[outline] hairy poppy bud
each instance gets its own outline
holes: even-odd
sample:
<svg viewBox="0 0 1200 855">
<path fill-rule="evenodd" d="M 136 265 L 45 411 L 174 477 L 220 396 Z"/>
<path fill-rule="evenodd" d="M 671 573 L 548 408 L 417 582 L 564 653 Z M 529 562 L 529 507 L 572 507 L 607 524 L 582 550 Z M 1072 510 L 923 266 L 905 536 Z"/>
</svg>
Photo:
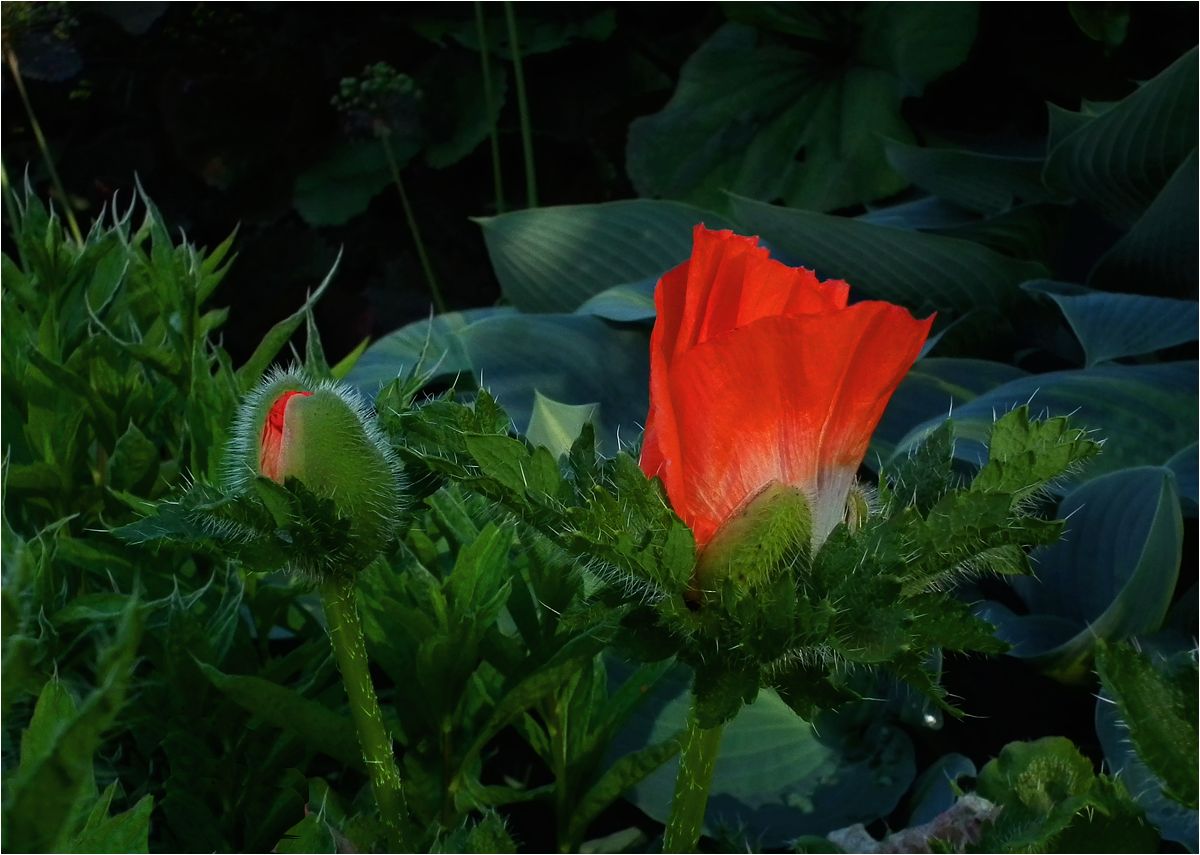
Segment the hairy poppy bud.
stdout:
<svg viewBox="0 0 1200 855">
<path fill-rule="evenodd" d="M 357 559 L 370 559 L 390 542 L 402 509 L 402 476 L 394 452 L 377 428 L 370 407 L 350 388 L 328 381 L 313 381 L 296 369 L 272 372 L 244 402 L 235 427 L 226 472 L 227 487 L 234 493 L 247 493 L 259 477 L 286 486 L 294 479 L 309 493 L 332 504 L 338 520 L 349 520 L 349 553 Z"/>
</svg>

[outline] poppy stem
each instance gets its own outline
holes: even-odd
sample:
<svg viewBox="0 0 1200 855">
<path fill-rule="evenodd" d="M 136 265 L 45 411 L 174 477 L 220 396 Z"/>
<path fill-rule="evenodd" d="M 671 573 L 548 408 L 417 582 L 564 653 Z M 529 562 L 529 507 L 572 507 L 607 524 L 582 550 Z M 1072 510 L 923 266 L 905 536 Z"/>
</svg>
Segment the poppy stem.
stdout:
<svg viewBox="0 0 1200 855">
<path fill-rule="evenodd" d="M 349 700 L 351 713 L 376 802 L 389 839 L 389 848 L 393 851 L 416 851 L 406 839 L 403 828 L 408 814 L 401 779 L 393 750 L 392 739 L 384 723 L 370 673 L 352 576 L 341 576 L 321 584 L 320 591 L 327 622 L 329 636 Z"/>
<path fill-rule="evenodd" d="M 722 736 L 723 725 L 707 728 L 701 727 L 698 721 L 694 701 L 683 743 L 673 802 L 665 831 L 662 852 L 667 853 L 683 853 L 696 852 L 703 825 L 709 793 Z"/>
</svg>

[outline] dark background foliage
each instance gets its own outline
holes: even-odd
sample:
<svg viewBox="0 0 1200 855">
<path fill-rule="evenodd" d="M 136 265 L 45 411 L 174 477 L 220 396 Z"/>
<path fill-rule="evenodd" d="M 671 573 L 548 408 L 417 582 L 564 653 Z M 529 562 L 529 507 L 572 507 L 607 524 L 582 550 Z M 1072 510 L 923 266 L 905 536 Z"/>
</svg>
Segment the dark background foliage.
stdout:
<svg viewBox="0 0 1200 855">
<path fill-rule="evenodd" d="M 239 258 L 218 298 L 233 307 L 225 342 L 237 362 L 248 354 L 274 320 L 291 311 L 326 273 L 340 246 L 346 249 L 341 273 L 316 312 L 333 358 L 341 356 L 367 335 L 376 336 L 429 313 L 429 297 L 396 194 L 383 187 L 364 212 L 338 225 L 313 227 L 293 208 L 294 181 L 348 139 L 331 100 L 340 80 L 382 60 L 416 79 L 422 93 L 420 123 L 431 133 L 466 107 L 454 90 L 453 69 L 477 67 L 477 56 L 454 37 L 473 30 L 470 4 L 359 4 L 52 3 L 6 5 L 6 37 L 20 60 L 32 102 L 80 220 L 89 220 L 116 194 L 129 200 L 137 176 L 168 220 L 200 245 L 215 245 L 237 225 Z M 518 22 L 544 51 L 524 57 L 541 205 L 598 202 L 636 196 L 625 170 L 626 135 L 632 120 L 659 110 L 670 97 L 684 61 L 727 17 L 718 4 L 572 4 L 517 6 Z M 1168 65 L 1194 42 L 1198 15 L 1192 3 L 1143 3 L 1132 9 L 1123 41 L 1112 46 L 1085 34 L 1066 5 L 986 3 L 981 5 L 978 35 L 966 61 L 902 107 L 921 140 L 984 148 L 999 139 L 1033 150 L 1046 133 L 1046 101 L 1074 110 L 1084 101 L 1115 101 Z M 487 142 L 481 137 L 471 153 L 440 169 L 416 157 L 403 174 L 450 308 L 490 305 L 500 297 L 473 217 L 495 213 Z M 10 75 L 4 75 L 4 161 L 11 178 L 26 168 L 39 193 L 51 188 Z M 501 154 L 509 206 L 522 207 L 521 154 L 512 73 L 499 121 Z M 820 57 L 832 73 L 844 62 L 851 45 L 828 44 Z M 485 4 L 489 33 L 504 29 L 500 5 Z M 1081 235 L 1103 241 L 1103 229 Z"/>
</svg>

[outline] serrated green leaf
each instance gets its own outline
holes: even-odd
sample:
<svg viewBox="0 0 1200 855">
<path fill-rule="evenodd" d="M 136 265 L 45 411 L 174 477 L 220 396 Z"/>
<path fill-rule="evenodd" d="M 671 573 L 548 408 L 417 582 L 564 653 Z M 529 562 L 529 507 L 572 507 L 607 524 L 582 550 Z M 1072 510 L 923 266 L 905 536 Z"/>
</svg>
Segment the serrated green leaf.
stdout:
<svg viewBox="0 0 1200 855">
<path fill-rule="evenodd" d="M 588 827 L 597 817 L 623 794 L 661 766 L 680 751 L 680 740 L 676 737 L 671 737 L 619 758 L 582 796 L 576 804 L 569 821 L 568 834 L 575 839 L 582 839 Z"/>
<path fill-rule="evenodd" d="M 107 816 L 108 800 L 104 801 L 105 814 L 94 823 L 90 821 L 67 845 L 63 851 L 77 853 L 108 852 L 135 853 L 145 853 L 149 851 L 149 841 L 150 819 L 154 805 L 154 797 L 146 794 L 132 808 L 113 816 Z"/>
<path fill-rule="evenodd" d="M 1197 671 L 1193 661 L 1177 663 L 1172 673 L 1166 672 L 1165 663 L 1156 666 L 1149 656 L 1139 653 L 1128 644 L 1107 645 L 1101 642 L 1097 651 L 1096 664 L 1104 689 L 1119 708 L 1138 756 L 1166 785 L 1166 794 L 1194 811 L 1198 806 L 1197 769 L 1193 759 L 1200 754 L 1200 738 L 1197 733 Z"/>
<path fill-rule="evenodd" d="M 1076 468 L 1100 451 L 1100 445 L 1076 427 L 1065 417 L 1031 420 L 1028 406 L 1010 410 L 995 422 L 988 443 L 989 460 L 970 483 L 972 491 L 995 491 L 1010 494 L 1018 501 L 1044 488 L 1046 484 Z"/>
</svg>

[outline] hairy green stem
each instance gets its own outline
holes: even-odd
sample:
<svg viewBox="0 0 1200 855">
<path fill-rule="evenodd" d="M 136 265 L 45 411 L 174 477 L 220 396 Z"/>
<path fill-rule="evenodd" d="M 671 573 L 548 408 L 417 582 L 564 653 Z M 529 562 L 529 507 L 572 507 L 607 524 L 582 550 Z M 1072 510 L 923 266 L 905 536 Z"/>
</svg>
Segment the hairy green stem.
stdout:
<svg viewBox="0 0 1200 855">
<path fill-rule="evenodd" d="M 447 308 L 423 242 L 415 216 L 402 181 L 400 171 L 388 138 L 384 136 L 381 140 L 392 176 L 395 185 L 402 203 L 404 213 L 435 308 L 438 313 L 444 313 Z"/>
<path fill-rule="evenodd" d="M 491 76 L 490 62 L 482 0 L 476 0 L 474 5 L 476 30 L 480 48 L 481 67 L 486 109 L 488 118 L 496 214 L 504 213 L 505 208 L 499 143 L 497 115 L 494 91 Z"/>
<path fill-rule="evenodd" d="M 385 726 L 371 678 L 352 575 L 324 582 L 320 588 L 330 639 L 349 700 L 351 713 L 378 808 L 393 851 L 414 851 L 405 838 L 404 829 L 407 813 L 400 775 L 393 751 L 392 739 Z"/>
<path fill-rule="evenodd" d="M 673 802 L 665 831 L 663 846 L 663 853 L 681 853 L 696 852 L 703 825 L 710 787 L 720 746 L 723 725 L 704 729 L 698 724 L 694 702 L 684 739 Z"/>
<path fill-rule="evenodd" d="M 16 54 L 10 49 L 4 48 L 4 56 L 14 81 L 19 96 L 29 120 L 31 129 L 62 207 L 70 231 L 76 242 L 82 246 L 84 242 L 82 234 L 71 205 L 71 201 L 65 190 L 50 152 L 48 144 L 34 112 L 26 90 Z"/>
<path fill-rule="evenodd" d="M 518 104 L 526 180 L 527 207 L 537 207 L 538 202 L 531 130 L 517 29 L 511 0 L 505 0 L 504 5 Z"/>
</svg>

